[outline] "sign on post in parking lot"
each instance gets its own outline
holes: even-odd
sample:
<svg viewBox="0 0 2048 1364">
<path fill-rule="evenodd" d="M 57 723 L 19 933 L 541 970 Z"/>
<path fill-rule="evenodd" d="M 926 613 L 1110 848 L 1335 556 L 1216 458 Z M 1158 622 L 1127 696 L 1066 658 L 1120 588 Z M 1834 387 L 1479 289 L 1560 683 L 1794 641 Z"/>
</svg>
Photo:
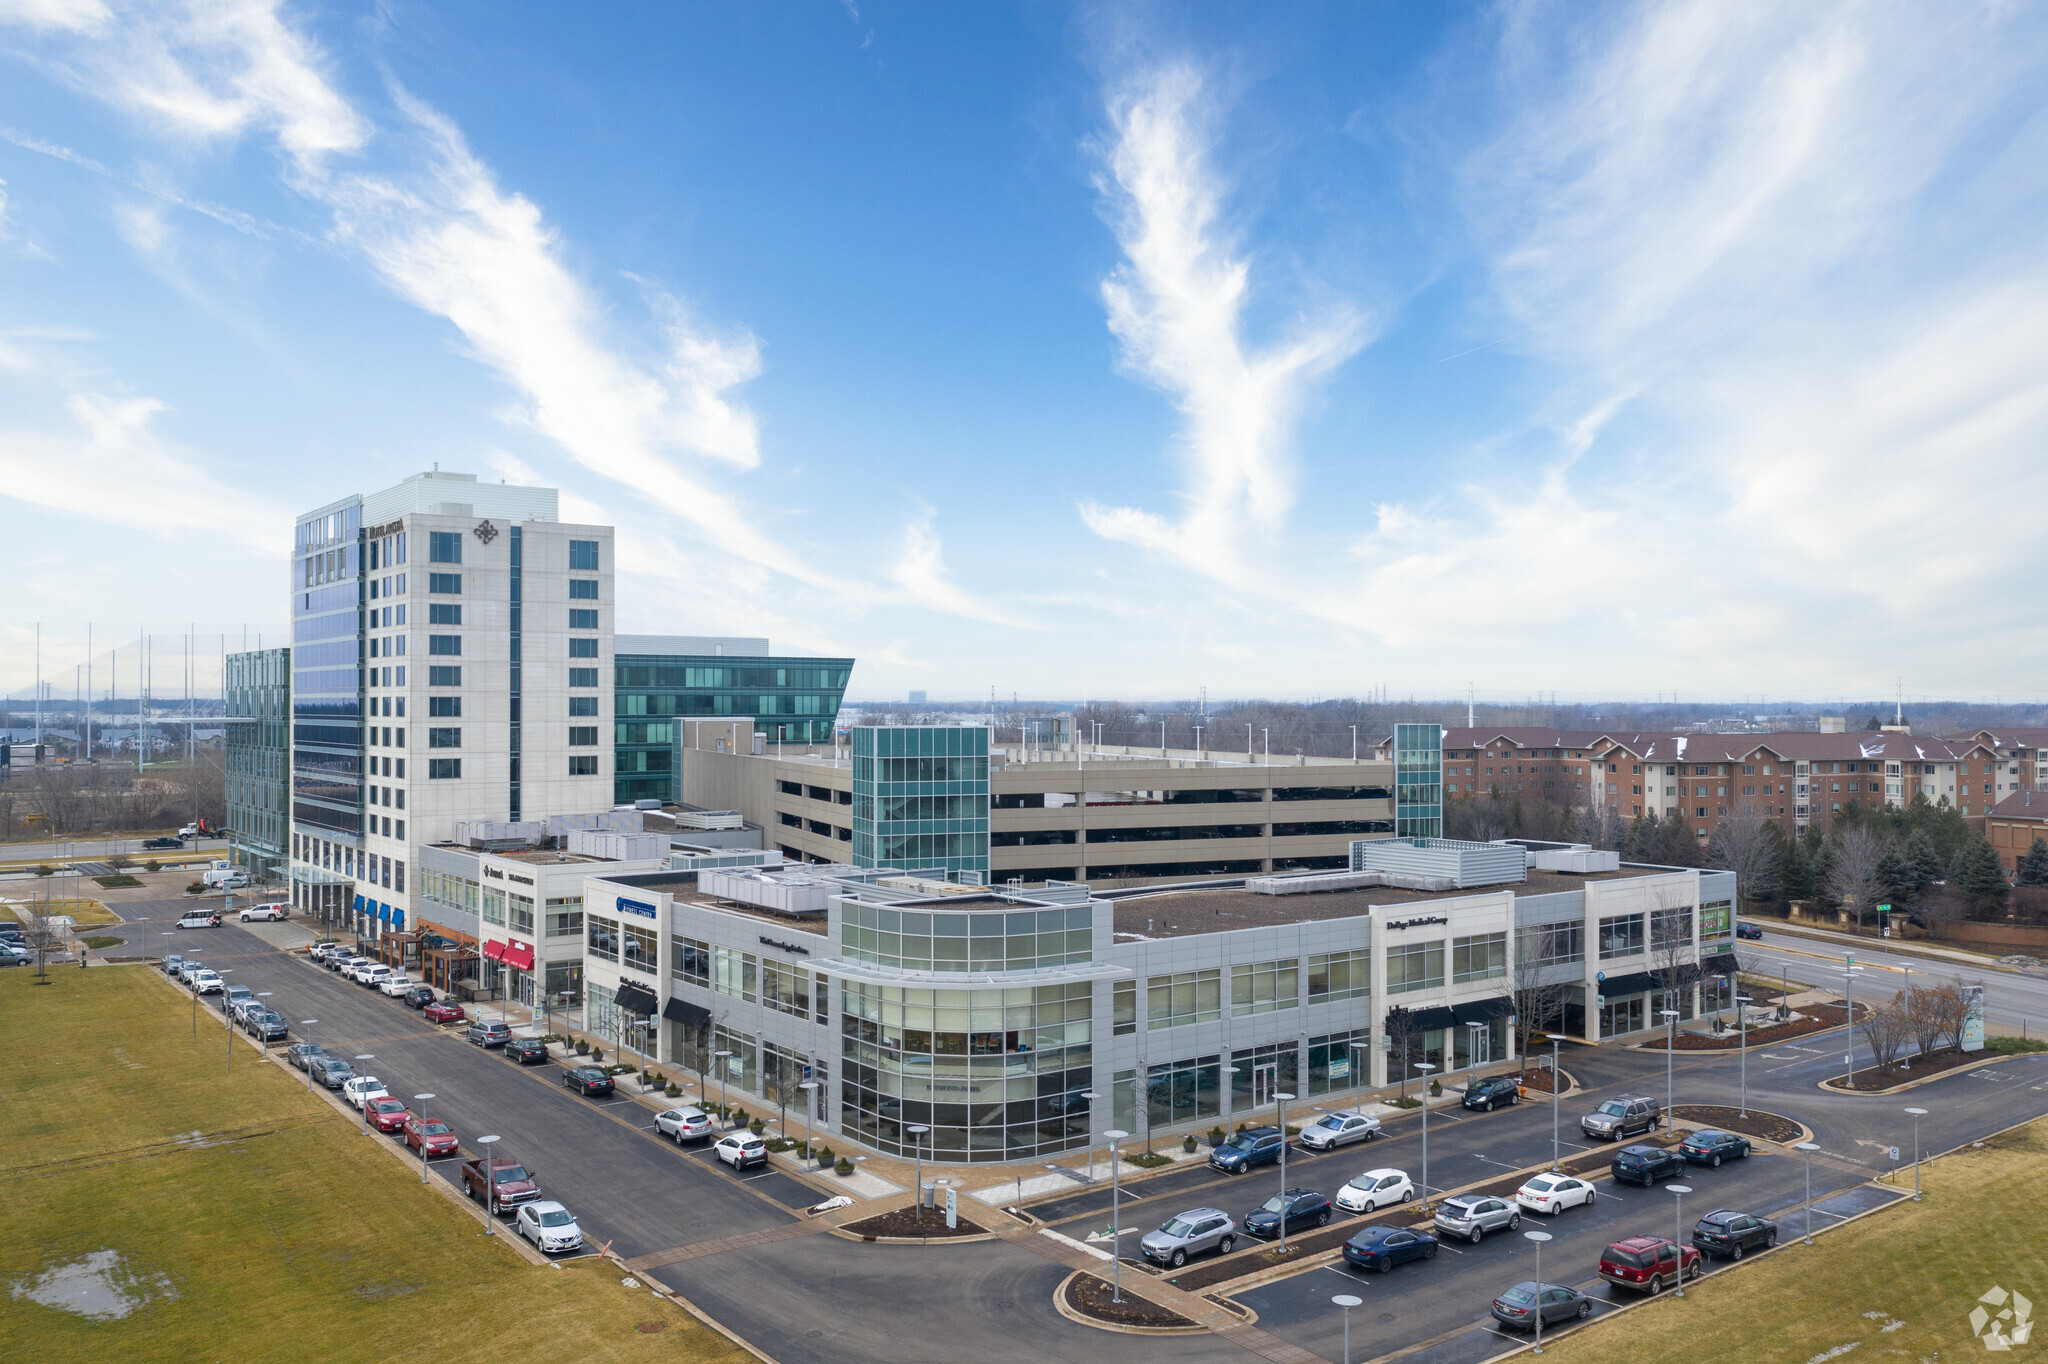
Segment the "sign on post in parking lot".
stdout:
<svg viewBox="0 0 2048 1364">
<path fill-rule="evenodd" d="M 945 1219 L 948 1229 L 957 1229 L 958 1219 L 957 1204 L 958 1190 L 949 1186 L 946 1191 L 945 1204 Z"/>
</svg>

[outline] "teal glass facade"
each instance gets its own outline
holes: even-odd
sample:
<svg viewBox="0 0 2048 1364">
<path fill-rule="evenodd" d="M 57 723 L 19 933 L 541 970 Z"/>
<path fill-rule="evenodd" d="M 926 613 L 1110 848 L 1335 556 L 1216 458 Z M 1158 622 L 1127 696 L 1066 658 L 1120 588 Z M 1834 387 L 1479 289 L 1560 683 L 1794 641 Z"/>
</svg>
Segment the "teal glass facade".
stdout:
<svg viewBox="0 0 2048 1364">
<path fill-rule="evenodd" d="M 232 864 L 260 881 L 279 873 L 287 858 L 290 778 L 291 649 L 281 648 L 230 654 L 226 660 L 226 807 Z"/>
<path fill-rule="evenodd" d="M 1395 724 L 1394 729 L 1395 802 L 1395 831 L 1397 837 L 1442 838 L 1442 727 L 1435 724 Z"/>
<path fill-rule="evenodd" d="M 852 729 L 853 864 L 959 874 L 985 883 L 989 873 L 989 730 L 982 726 L 860 727 Z"/>
<path fill-rule="evenodd" d="M 680 796 L 677 750 L 681 718 L 749 719 L 770 743 L 825 744 L 832 740 L 837 714 L 855 660 L 849 658 L 748 657 L 621 653 L 615 656 L 615 800 L 622 804 L 641 799 L 679 800 Z"/>
</svg>

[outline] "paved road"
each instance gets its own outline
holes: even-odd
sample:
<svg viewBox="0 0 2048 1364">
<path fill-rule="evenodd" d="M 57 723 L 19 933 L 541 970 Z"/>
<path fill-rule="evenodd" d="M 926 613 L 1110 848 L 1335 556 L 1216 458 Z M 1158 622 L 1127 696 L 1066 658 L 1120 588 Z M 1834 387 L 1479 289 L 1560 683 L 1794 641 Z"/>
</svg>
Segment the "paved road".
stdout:
<svg viewBox="0 0 2048 1364">
<path fill-rule="evenodd" d="M 143 836 L 131 838 L 114 838 L 63 840 L 34 843 L 0 843 L 0 863 L 20 861 L 66 861 L 77 860 L 100 861 L 114 854 L 143 855 L 150 851 L 142 848 Z M 226 851 L 228 844 L 224 838 L 189 839 L 183 851 L 189 854 L 204 851 Z"/>
<path fill-rule="evenodd" d="M 1738 941 L 1738 952 L 1760 974 L 1785 974 L 1794 982 L 1835 990 L 1842 989 L 1846 954 L 1853 953 L 1857 964 L 1863 967 L 1855 985 L 1859 999 L 1889 1000 L 1909 981 L 1920 984 L 1965 981 L 1984 984 L 1986 1022 L 2017 1030 L 2025 1023 L 2029 1032 L 2048 1035 L 2048 972 L 2023 972 L 1975 966 L 1892 951 L 1866 941 L 1836 943 L 1779 930 L 1764 921 L 1764 939 Z"/>
<path fill-rule="evenodd" d="M 176 932 L 159 925 L 172 901 L 118 904 L 118 913 L 151 921 L 142 933 L 175 933 L 168 946 L 230 971 L 331 1052 L 374 1057 L 358 1064 L 402 1097 L 433 1091 L 432 1113 L 449 1120 L 466 1142 L 485 1131 L 503 1135 L 500 1152 L 529 1163 L 547 1194 L 570 1205 L 591 1235 L 629 1258 L 792 1225 L 811 1192 L 784 1173 L 737 1178 L 701 1152 L 683 1151 L 646 1131 L 645 1110 L 622 1100 L 595 1104 L 562 1090 L 556 1065 L 521 1068 L 426 1023 L 418 1014 L 279 949 L 302 935 L 290 924 Z M 931 1248 L 866 1246 L 827 1235 L 806 1235 L 675 1263 L 652 1272 L 778 1360 L 895 1364 L 1020 1357 L 1099 1364 L 1106 1350 L 1131 1361 L 1245 1361 L 1246 1350 L 1215 1337 L 1109 1337 L 1056 1315 L 1049 1299 L 1065 1268 L 1006 1241 Z M 1317 1269 L 1248 1294 L 1266 1330 L 1332 1360 L 1339 1356 L 1339 1320 L 1327 1297 L 1349 1289 L 1368 1299 L 1369 1317 L 1354 1316 L 1354 1356 L 1364 1359 L 1452 1331 L 1418 1358 L 1477 1359 L 1507 1345 L 1472 1325 L 1501 1285 L 1523 1275 L 1520 1239 L 1452 1251 L 1357 1290 L 1347 1272 Z M 1896 1102 L 1822 1093 L 1813 1086 L 1838 1061 L 1839 1036 L 1750 1056 L 1750 1101 L 1799 1116 L 1814 1127 L 1827 1154 L 1815 1165 L 1816 1193 L 1841 1189 L 1891 1166 L 1885 1148 L 1911 1139 Z M 1486 1115 L 1436 1109 L 1430 1116 L 1430 1183 L 1443 1189 L 1548 1160 L 1552 1147 L 1550 1108 L 1537 1102 Z M 1915 1092 L 1912 1101 L 1934 1110 L 1923 1131 L 1928 1149 L 1947 1147 L 2048 1110 L 2048 1056 L 1958 1074 Z M 1210 1201 L 1240 1214 L 1278 1187 L 1277 1170 L 1227 1180 L 1198 1167 L 1136 1184 L 1126 1204 L 1126 1224 L 1155 1226 L 1179 1208 Z M 1575 1116 L 1599 1098 L 1622 1091 L 1662 1092 L 1663 1057 L 1639 1052 L 1582 1048 L 1564 1062 L 1589 1088 L 1562 1104 L 1561 1150 L 1576 1153 Z M 1562 1220 L 1555 1254 L 1579 1269 L 1617 1228 L 1662 1230 L 1670 1224 L 1669 1195 L 1630 1191 Z M 1420 1118 L 1403 1114 L 1371 1147 L 1290 1161 L 1289 1183 L 1331 1188 L 1370 1165 L 1421 1169 Z M 1803 1169 L 1779 1153 L 1697 1177 L 1701 1210 L 1723 1198 L 1772 1209 L 1795 1201 Z M 1732 1102 L 1740 1089 L 1733 1056 L 1680 1054 L 1673 1071 L 1680 1102 Z M 1106 1224 L 1107 1190 L 1083 1189 L 1039 1210 L 1077 1237 Z M 454 1174 L 451 1161 L 437 1163 L 435 1178 Z"/>
</svg>

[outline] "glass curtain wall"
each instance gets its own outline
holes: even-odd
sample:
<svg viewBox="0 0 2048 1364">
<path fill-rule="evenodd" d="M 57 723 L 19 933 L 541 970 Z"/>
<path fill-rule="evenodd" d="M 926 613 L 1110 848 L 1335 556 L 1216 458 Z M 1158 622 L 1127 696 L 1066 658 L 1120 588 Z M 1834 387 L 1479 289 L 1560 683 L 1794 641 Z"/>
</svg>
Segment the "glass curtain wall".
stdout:
<svg viewBox="0 0 2048 1364">
<path fill-rule="evenodd" d="M 750 719 L 771 744 L 825 744 L 832 740 L 837 715 L 854 661 L 850 658 L 786 658 L 633 654 L 622 652 L 615 657 L 615 799 L 622 804 L 641 799 L 678 800 L 680 793 L 675 753 L 681 718 L 726 717 Z"/>
<path fill-rule="evenodd" d="M 1394 726 L 1395 800 L 1395 830 L 1397 837 L 1436 838 L 1442 837 L 1442 727 L 1434 724 L 1409 724 Z"/>
<path fill-rule="evenodd" d="M 882 866 L 944 873 L 955 878 L 987 882 L 989 862 L 989 729 L 978 726 L 906 726 L 902 727 L 857 727 L 852 731 L 853 863 L 866 868 Z"/>
</svg>

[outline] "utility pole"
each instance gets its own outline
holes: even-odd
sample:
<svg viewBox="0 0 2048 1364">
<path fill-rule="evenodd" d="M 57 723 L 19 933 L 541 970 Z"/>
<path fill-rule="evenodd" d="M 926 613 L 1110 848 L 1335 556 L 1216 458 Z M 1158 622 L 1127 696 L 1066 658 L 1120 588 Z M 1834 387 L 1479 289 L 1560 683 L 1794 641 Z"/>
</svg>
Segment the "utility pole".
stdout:
<svg viewBox="0 0 2048 1364">
<path fill-rule="evenodd" d="M 1472 683 L 1468 682 L 1468 710 L 1467 729 L 1476 728 L 1475 720 L 1474 697 L 1475 690 Z"/>
</svg>

